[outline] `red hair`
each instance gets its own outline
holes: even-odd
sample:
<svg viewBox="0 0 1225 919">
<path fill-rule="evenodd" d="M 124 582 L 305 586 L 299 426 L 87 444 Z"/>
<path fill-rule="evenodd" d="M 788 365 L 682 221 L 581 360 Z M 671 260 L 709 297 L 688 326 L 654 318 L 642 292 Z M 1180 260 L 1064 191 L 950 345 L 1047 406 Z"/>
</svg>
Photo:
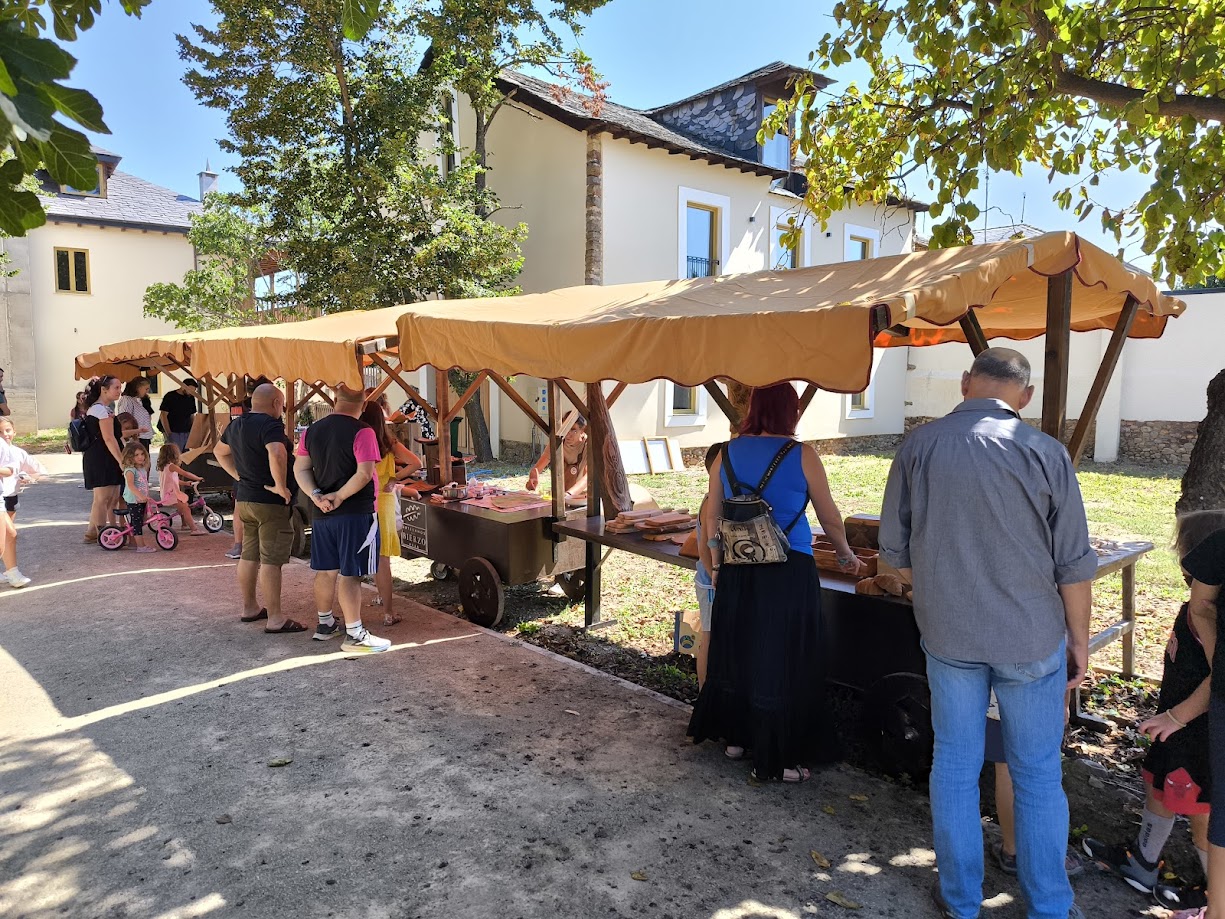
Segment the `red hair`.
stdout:
<svg viewBox="0 0 1225 919">
<path fill-rule="evenodd" d="M 765 387 L 756 388 L 752 391 L 748 413 L 741 425 L 739 432 L 743 435 L 773 434 L 777 435 L 794 436 L 799 418 L 799 397 L 794 387 L 788 381 Z"/>
</svg>

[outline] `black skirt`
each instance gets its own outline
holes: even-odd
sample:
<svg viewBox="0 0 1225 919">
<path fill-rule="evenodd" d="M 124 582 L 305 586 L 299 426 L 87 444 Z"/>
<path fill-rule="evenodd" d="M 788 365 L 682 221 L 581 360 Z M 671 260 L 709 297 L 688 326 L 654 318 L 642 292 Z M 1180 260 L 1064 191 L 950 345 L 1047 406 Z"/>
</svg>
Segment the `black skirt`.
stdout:
<svg viewBox="0 0 1225 919">
<path fill-rule="evenodd" d="M 122 485 L 124 479 L 121 467 L 109 450 L 99 431 L 99 419 L 89 416 L 86 420 L 86 424 L 94 436 L 94 441 L 84 453 L 82 457 L 82 464 L 85 487 L 91 489 L 98 487 L 109 487 Z M 121 426 L 117 418 L 108 419 L 113 426 L 117 444 L 121 442 Z"/>
<path fill-rule="evenodd" d="M 713 604 L 711 639 L 706 682 L 695 704 L 688 731 L 694 741 L 719 740 L 751 750 L 755 773 L 760 779 L 780 779 L 785 768 L 838 758 L 839 749 L 825 700 L 825 675 L 820 586 L 813 557 L 792 552 L 784 564 L 722 566 Z"/>
</svg>

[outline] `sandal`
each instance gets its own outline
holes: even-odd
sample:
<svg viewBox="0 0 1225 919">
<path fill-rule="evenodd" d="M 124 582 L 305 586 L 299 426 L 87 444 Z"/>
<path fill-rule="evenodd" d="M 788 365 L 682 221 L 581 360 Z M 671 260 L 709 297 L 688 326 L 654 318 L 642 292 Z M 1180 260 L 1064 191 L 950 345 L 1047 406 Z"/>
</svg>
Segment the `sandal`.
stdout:
<svg viewBox="0 0 1225 919">
<path fill-rule="evenodd" d="M 392 626 L 402 621 L 402 617 L 400 615 L 392 613 L 385 613 L 383 617 L 383 624 L 386 628 Z"/>
<path fill-rule="evenodd" d="M 729 745 L 725 748 L 724 755 L 725 753 L 726 758 L 733 760 L 739 760 L 744 758 L 746 752 L 744 747 Z"/>
<path fill-rule="evenodd" d="M 383 604 L 382 598 L 376 595 L 371 601 L 370 604 L 372 606 L 382 606 Z"/>
<path fill-rule="evenodd" d="M 259 612 L 253 616 L 241 616 L 239 621 L 246 623 L 253 622 L 269 618 L 266 608 L 261 608 Z"/>
<path fill-rule="evenodd" d="M 86 533 L 84 536 L 83 542 L 86 544 L 98 544 L 98 535 Z"/>
<path fill-rule="evenodd" d="M 287 620 L 280 628 L 274 629 L 264 628 L 265 634 L 286 634 L 304 632 L 308 630 L 305 626 L 293 620 Z"/>
<path fill-rule="evenodd" d="M 795 784 L 806 782 L 811 778 L 811 771 L 805 767 L 797 765 L 794 769 L 783 769 L 782 782 L 786 783 Z M 795 777 L 787 777 L 789 772 Z"/>
</svg>

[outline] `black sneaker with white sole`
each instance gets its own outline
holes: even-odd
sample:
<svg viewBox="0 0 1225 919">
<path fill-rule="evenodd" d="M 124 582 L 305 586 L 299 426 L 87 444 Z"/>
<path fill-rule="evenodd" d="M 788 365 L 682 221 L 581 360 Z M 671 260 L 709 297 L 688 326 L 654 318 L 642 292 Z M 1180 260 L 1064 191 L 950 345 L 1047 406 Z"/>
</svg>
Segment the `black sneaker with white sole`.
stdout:
<svg viewBox="0 0 1225 919">
<path fill-rule="evenodd" d="M 1207 897 L 1206 888 L 1202 886 L 1178 886 L 1160 883 L 1154 886 L 1152 896 L 1156 903 L 1166 909 L 1175 911 L 1200 909 L 1207 906 Z"/>
<path fill-rule="evenodd" d="M 1125 845 L 1112 845 L 1087 836 L 1082 843 L 1084 851 L 1095 863 L 1120 877 L 1136 890 L 1150 895 L 1159 881 L 1161 861 L 1151 865 Z"/>
<path fill-rule="evenodd" d="M 318 624 L 316 629 L 313 635 L 313 639 L 319 641 L 326 641 L 345 634 L 345 629 L 343 623 L 339 620 L 334 620 L 331 625 Z"/>
</svg>

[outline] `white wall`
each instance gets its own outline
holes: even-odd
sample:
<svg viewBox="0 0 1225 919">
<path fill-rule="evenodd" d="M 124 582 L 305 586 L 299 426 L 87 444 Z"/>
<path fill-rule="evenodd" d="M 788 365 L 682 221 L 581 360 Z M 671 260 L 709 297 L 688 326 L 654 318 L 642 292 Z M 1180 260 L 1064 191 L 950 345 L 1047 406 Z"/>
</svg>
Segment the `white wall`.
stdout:
<svg viewBox="0 0 1225 919">
<path fill-rule="evenodd" d="M 1141 421 L 1201 421 L 1207 410 L 1206 388 L 1209 382 L 1225 365 L 1225 289 L 1201 292 L 1174 292 L 1187 303 L 1187 310 L 1182 316 L 1167 323 L 1166 330 L 1161 339 L 1129 341 L 1123 350 L 1122 419 Z"/>
<path fill-rule="evenodd" d="M 81 383 L 74 379 L 74 356 L 98 349 L 103 343 L 156 334 L 172 329 L 170 324 L 143 316 L 143 296 L 148 285 L 158 282 L 178 282 L 193 265 L 193 250 L 184 233 L 148 232 L 58 223 L 50 223 L 30 233 L 30 279 L 34 308 L 34 344 L 36 364 L 37 424 L 39 428 L 64 427 Z M 61 293 L 55 289 L 54 250 L 57 246 L 89 250 L 90 294 Z"/>
</svg>

